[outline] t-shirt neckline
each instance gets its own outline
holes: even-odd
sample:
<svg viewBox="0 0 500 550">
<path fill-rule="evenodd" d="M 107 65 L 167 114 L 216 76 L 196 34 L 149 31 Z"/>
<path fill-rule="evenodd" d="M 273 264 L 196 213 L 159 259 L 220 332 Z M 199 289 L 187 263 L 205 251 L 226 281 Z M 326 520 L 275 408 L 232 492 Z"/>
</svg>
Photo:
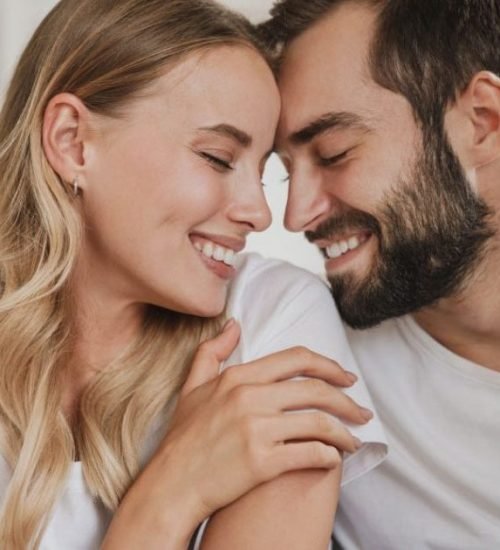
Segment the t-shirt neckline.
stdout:
<svg viewBox="0 0 500 550">
<path fill-rule="evenodd" d="M 437 359 L 442 363 L 464 376 L 477 382 L 487 383 L 489 385 L 493 384 L 500 387 L 500 372 L 495 371 L 484 366 L 473 362 L 453 352 L 441 344 L 422 328 L 411 315 L 407 315 L 398 319 L 397 321 L 401 328 L 415 344 L 420 349 Z"/>
</svg>

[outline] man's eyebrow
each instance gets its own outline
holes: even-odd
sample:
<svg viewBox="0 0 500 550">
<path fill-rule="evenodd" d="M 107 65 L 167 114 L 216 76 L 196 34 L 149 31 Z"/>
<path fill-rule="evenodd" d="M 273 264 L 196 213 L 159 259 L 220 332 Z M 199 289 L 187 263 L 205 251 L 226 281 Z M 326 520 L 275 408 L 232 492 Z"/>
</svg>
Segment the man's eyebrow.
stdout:
<svg viewBox="0 0 500 550">
<path fill-rule="evenodd" d="M 289 141 L 295 145 L 304 145 L 309 143 L 317 136 L 327 131 L 334 129 L 358 129 L 366 131 L 371 131 L 371 129 L 363 120 L 360 116 L 353 113 L 345 112 L 331 112 L 323 115 L 311 122 L 303 128 L 295 132 L 289 137 Z"/>
<path fill-rule="evenodd" d="M 246 148 L 250 146 L 252 142 L 252 137 L 245 132 L 229 124 L 222 123 L 214 126 L 198 128 L 200 130 L 205 132 L 209 132 L 225 136 L 231 138 L 235 140 L 241 145 Z"/>
</svg>

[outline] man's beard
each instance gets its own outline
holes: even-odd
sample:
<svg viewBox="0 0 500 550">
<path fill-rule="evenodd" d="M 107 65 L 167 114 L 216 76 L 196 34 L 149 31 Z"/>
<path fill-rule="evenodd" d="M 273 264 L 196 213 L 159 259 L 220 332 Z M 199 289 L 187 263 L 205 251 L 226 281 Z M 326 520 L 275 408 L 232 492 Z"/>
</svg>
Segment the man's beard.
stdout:
<svg viewBox="0 0 500 550">
<path fill-rule="evenodd" d="M 377 216 L 360 211 L 351 211 L 327 220 L 313 232 L 306 232 L 306 236 L 311 242 L 351 230 L 369 231 L 378 238 L 379 248 L 377 258 L 367 276 L 360 278 L 351 273 L 328 276 L 331 291 L 343 320 L 353 328 L 366 328 L 378 324 L 384 320 L 413 312 L 460 291 L 481 260 L 486 243 L 494 233 L 488 219 L 491 213 L 485 202 L 474 194 L 459 161 L 445 138 L 435 136 L 427 140 L 408 177 L 401 177 L 398 183 L 386 196 Z"/>
</svg>

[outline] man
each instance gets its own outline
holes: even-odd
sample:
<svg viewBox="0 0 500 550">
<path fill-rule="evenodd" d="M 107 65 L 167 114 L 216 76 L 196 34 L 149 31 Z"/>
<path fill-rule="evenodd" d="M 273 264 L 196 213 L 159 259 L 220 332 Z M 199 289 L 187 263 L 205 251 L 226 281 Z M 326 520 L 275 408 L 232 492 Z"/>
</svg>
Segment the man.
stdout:
<svg viewBox="0 0 500 550">
<path fill-rule="evenodd" d="M 334 532 L 345 550 L 486 549 L 500 548 L 500 231 L 500 1 L 491 0 L 283 0 L 274 5 L 273 19 L 262 28 L 280 52 L 279 82 L 283 100 L 283 110 L 276 147 L 290 174 L 290 187 L 285 222 L 291 231 L 300 231 L 324 253 L 326 269 L 336 303 L 349 329 L 349 340 L 386 429 L 390 449 L 388 459 L 376 469 L 348 485 L 343 492 Z"/>
</svg>

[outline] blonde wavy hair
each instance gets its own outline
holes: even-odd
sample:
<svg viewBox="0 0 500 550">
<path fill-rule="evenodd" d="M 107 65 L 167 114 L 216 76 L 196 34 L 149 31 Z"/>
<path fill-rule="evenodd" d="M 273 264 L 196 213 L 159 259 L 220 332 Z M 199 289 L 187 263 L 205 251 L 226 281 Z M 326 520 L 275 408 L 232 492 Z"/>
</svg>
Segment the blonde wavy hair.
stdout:
<svg viewBox="0 0 500 550">
<path fill-rule="evenodd" d="M 55 503 L 62 491 L 71 461 L 79 456 L 90 492 L 108 509 L 114 511 L 140 469 L 139 450 L 154 421 L 166 413 L 186 375 L 196 346 L 216 331 L 222 319 L 202 319 L 150 306 L 139 337 L 125 354 L 99 373 L 85 390 L 80 403 L 76 428 L 68 423 L 61 406 L 63 388 L 74 343 L 70 281 L 81 245 L 81 221 L 70 193 L 48 163 L 42 147 L 42 120 L 49 99 L 64 91 L 78 96 L 91 111 L 108 116 L 120 116 L 119 108 L 163 74 L 167 66 L 196 50 L 227 44 L 245 44 L 267 57 L 246 19 L 208 0 L 62 0 L 43 21 L 25 50 L 6 95 L 0 118 L 0 450 L 13 472 L 0 513 L 0 546 L 4 549 L 37 548 Z"/>
</svg>

